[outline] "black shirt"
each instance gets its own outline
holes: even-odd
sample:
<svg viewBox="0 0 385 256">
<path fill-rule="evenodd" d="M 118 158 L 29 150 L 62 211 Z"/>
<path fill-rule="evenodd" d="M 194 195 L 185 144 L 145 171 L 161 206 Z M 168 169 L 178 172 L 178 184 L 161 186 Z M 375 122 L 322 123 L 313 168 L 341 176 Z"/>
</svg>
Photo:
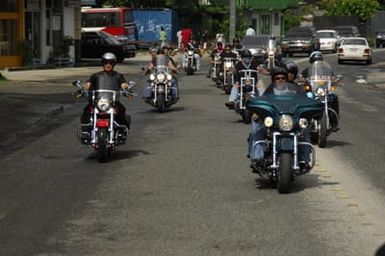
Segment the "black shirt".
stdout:
<svg viewBox="0 0 385 256">
<path fill-rule="evenodd" d="M 108 72 L 102 71 L 101 71 L 94 74 L 90 76 L 89 82 L 91 83 L 91 87 L 90 90 L 105 89 L 107 89 L 119 91 L 121 88 L 121 84 L 126 82 L 126 80 L 123 75 L 115 71 Z"/>
</svg>

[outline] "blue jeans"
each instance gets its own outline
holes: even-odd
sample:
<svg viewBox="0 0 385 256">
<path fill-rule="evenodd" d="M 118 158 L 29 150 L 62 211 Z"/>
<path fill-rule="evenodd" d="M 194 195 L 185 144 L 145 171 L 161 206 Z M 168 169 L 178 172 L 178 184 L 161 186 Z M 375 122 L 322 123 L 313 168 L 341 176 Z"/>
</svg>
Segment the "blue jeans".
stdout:
<svg viewBox="0 0 385 256">
<path fill-rule="evenodd" d="M 249 135 L 248 146 L 248 153 L 251 160 L 258 160 L 264 158 L 265 144 L 263 143 L 257 144 L 254 146 L 255 142 L 262 140 L 265 140 L 266 134 L 266 128 L 262 122 L 258 120 L 256 121 L 252 120 L 251 125 L 251 130 Z M 309 162 L 310 160 L 311 147 L 308 145 L 299 145 L 298 161 L 304 161 Z M 304 136 L 298 140 L 301 142 L 310 142 L 310 131 L 307 127 L 304 131 Z"/>
<path fill-rule="evenodd" d="M 173 79 L 172 82 L 171 89 L 170 87 L 171 93 L 171 97 L 174 99 L 178 98 L 178 91 L 179 93 L 178 85 L 178 81 L 177 79 Z M 144 98 L 149 98 L 153 97 L 152 93 L 152 89 L 151 80 L 147 80 L 147 81 L 144 88 Z"/>
<path fill-rule="evenodd" d="M 196 65 L 197 70 L 201 69 L 200 68 L 200 66 L 201 60 L 199 54 L 195 53 L 194 52 L 194 57 Z M 186 59 L 186 55 L 184 53 L 182 56 L 182 67 L 185 67 L 183 68 L 187 67 Z"/>
</svg>

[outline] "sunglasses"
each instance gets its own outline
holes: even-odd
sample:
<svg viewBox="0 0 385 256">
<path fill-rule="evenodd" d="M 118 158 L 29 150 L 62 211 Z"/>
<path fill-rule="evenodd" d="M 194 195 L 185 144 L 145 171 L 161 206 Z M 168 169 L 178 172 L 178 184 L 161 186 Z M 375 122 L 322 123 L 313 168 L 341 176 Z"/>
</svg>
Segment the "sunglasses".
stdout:
<svg viewBox="0 0 385 256">
<path fill-rule="evenodd" d="M 105 61 L 104 60 L 103 65 L 112 65 L 115 63 L 112 61 Z"/>
<path fill-rule="evenodd" d="M 273 79 L 276 80 L 286 80 L 286 77 L 284 76 L 277 76 Z"/>
</svg>

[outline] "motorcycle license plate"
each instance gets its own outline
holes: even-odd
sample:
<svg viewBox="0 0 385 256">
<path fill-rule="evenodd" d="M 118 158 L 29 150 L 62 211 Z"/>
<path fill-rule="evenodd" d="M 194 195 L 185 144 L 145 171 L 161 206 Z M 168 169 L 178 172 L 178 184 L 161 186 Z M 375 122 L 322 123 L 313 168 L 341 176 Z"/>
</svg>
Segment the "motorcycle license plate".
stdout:
<svg viewBox="0 0 385 256">
<path fill-rule="evenodd" d="M 100 128 L 110 127 L 109 126 L 109 120 L 107 119 L 101 119 L 97 120 L 96 126 Z"/>
</svg>

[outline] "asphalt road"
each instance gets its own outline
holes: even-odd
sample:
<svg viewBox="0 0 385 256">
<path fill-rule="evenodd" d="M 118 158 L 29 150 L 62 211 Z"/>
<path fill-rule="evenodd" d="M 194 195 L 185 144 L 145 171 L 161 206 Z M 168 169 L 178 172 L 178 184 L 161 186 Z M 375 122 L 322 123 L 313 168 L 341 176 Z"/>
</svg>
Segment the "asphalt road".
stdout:
<svg viewBox="0 0 385 256">
<path fill-rule="evenodd" d="M 166 113 L 160 114 L 137 97 L 125 105 L 132 116 L 132 129 L 127 145 L 120 147 L 108 163 L 100 164 L 90 150 L 78 142 L 75 135 L 84 101 L 71 98 L 71 80 L 87 78 L 92 69 L 42 81 L 2 86 L 0 91 L 1 125 L 0 198 L 0 255 L 259 255 L 374 255 L 385 246 L 384 197 L 385 193 L 383 159 L 385 145 L 382 130 L 384 119 L 380 112 L 384 107 L 383 92 L 368 86 L 355 83 L 356 75 L 365 72 L 363 65 L 344 65 L 335 68 L 345 76 L 345 84 L 339 91 L 342 119 L 341 132 L 331 135 L 326 149 L 317 149 L 317 165 L 311 173 L 297 179 L 290 194 L 282 195 L 251 173 L 246 155 L 249 126 L 242 123 L 238 115 L 224 107 L 227 97 L 205 77 L 206 67 L 193 76 L 180 77 L 181 100 Z M 127 60 L 125 64 L 116 67 L 129 78 L 138 82 L 137 91 L 142 94 L 144 77 L 139 74 L 143 61 Z"/>
</svg>

